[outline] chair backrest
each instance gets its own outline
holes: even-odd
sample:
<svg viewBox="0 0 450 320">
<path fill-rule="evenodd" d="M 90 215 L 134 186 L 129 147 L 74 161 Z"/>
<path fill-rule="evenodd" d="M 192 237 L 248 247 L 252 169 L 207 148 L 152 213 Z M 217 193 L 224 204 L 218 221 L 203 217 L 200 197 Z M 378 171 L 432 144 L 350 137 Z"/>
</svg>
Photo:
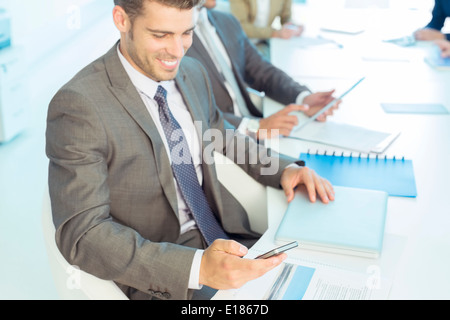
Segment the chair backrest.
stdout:
<svg viewBox="0 0 450 320">
<path fill-rule="evenodd" d="M 247 213 L 252 231 L 262 234 L 267 230 L 268 226 L 267 203 L 267 188 L 253 179 L 248 174 L 232 161 L 221 154 L 214 152 L 214 159 L 216 166 L 217 175 L 219 180 L 222 184 L 239 202 L 243 206 Z"/>
<path fill-rule="evenodd" d="M 87 273 L 74 266 L 70 265 L 60 252 L 56 244 L 55 237 L 55 227 L 53 223 L 50 199 L 48 190 L 46 190 L 43 201 L 42 222 L 44 239 L 51 270 L 55 283 L 57 291 L 61 299 L 74 300 L 127 300 L 127 297 L 113 281 L 104 280 Z"/>
</svg>

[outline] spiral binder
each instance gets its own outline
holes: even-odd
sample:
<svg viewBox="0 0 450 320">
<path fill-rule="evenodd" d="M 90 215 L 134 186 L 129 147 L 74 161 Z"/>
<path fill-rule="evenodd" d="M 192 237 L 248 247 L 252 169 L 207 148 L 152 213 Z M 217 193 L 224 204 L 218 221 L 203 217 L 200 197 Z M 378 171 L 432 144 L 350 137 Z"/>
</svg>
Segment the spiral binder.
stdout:
<svg viewBox="0 0 450 320">
<path fill-rule="evenodd" d="M 317 150 L 311 153 L 309 149 L 308 152 L 300 154 L 300 159 L 305 161 L 307 167 L 311 168 L 322 177 L 328 180 L 334 185 L 385 191 L 391 196 L 416 197 L 417 193 L 412 160 L 408 160 L 403 157 L 392 157 L 360 153 L 333 152 L 327 151 L 321 152 Z"/>
<path fill-rule="evenodd" d="M 382 156 L 378 154 L 365 153 L 359 152 L 346 152 L 342 151 L 338 152 L 334 151 L 330 152 L 326 150 L 324 150 L 322 154 L 318 148 L 315 152 L 311 152 L 309 148 L 306 154 L 308 155 L 312 154 L 317 155 L 329 156 L 338 157 L 348 157 L 361 159 L 392 160 L 396 161 L 397 160 L 405 161 L 405 157 L 404 156 L 400 157 L 396 157 L 395 155 L 391 157 L 386 155 Z"/>
</svg>

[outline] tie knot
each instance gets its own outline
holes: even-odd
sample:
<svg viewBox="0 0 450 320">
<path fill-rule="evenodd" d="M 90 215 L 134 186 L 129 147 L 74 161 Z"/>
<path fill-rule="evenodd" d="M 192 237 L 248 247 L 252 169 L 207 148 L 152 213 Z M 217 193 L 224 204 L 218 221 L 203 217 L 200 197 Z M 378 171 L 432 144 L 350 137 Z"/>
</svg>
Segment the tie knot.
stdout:
<svg viewBox="0 0 450 320">
<path fill-rule="evenodd" d="M 159 85 L 157 89 L 154 99 L 159 103 L 157 104 L 166 103 L 167 99 L 167 92 L 165 88 L 160 85 Z"/>
<path fill-rule="evenodd" d="M 160 115 L 164 115 L 166 121 L 170 121 L 170 116 L 168 107 L 167 102 L 167 92 L 165 88 L 160 85 L 159 85 L 156 93 L 154 99 L 157 103 L 159 107 L 159 111 Z"/>
</svg>

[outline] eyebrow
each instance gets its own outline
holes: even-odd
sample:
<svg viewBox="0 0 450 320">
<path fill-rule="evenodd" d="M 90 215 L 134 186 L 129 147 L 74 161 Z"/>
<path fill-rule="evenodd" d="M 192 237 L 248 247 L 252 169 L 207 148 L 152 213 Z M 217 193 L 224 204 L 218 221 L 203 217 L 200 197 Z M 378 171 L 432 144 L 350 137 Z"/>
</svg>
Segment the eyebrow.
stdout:
<svg viewBox="0 0 450 320">
<path fill-rule="evenodd" d="M 156 29 L 146 28 L 149 32 L 156 33 L 170 34 L 174 34 L 174 32 L 170 31 L 158 30 Z M 197 27 L 195 26 L 191 27 L 193 28 L 188 29 L 182 33 L 186 33 L 192 31 Z"/>
</svg>

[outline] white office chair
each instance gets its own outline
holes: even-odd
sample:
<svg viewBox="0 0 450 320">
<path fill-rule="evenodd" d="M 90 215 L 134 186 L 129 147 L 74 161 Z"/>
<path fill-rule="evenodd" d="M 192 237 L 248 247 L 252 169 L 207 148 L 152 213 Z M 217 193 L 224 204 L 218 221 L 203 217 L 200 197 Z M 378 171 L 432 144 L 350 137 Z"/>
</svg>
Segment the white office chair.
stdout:
<svg viewBox="0 0 450 320">
<path fill-rule="evenodd" d="M 247 213 L 252 231 L 262 234 L 267 230 L 268 226 L 267 203 L 267 191 L 266 187 L 256 181 L 252 178 L 233 162 L 229 159 L 215 151 L 214 156 L 218 178 L 222 184 L 239 202 L 243 206 Z"/>
<path fill-rule="evenodd" d="M 52 216 L 50 198 L 47 190 L 44 195 L 43 204 L 42 220 L 44 240 L 49 260 L 51 270 L 55 283 L 57 291 L 61 299 L 68 300 L 127 300 L 127 297 L 113 281 L 103 280 L 85 272 L 74 266 L 70 265 L 60 252 L 56 244 L 55 237 L 55 227 L 52 220 Z"/>
<path fill-rule="evenodd" d="M 70 265 L 60 252 L 56 244 L 55 237 L 55 229 L 52 218 L 50 199 L 47 189 L 44 195 L 42 219 L 44 238 L 51 269 L 57 289 L 61 299 L 76 300 L 124 300 L 128 299 L 113 281 L 103 280 L 85 272 L 80 270 L 75 266 Z M 263 234 L 268 227 L 266 196 L 266 188 L 251 178 L 241 169 L 229 159 L 220 154 L 215 153 L 214 158 L 219 179 L 224 186 L 243 206 L 246 210 L 249 217 L 251 230 Z"/>
</svg>

